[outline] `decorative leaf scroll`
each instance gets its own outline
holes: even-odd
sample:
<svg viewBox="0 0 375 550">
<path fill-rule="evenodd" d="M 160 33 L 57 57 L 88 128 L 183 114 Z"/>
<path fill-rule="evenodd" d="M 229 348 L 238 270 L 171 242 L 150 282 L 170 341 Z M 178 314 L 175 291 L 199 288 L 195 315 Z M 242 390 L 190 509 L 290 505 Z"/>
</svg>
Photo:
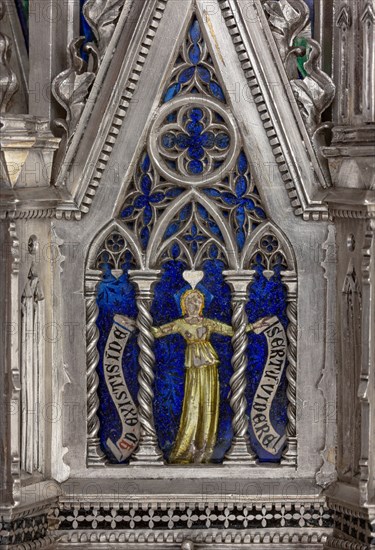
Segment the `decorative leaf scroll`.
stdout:
<svg viewBox="0 0 375 550">
<path fill-rule="evenodd" d="M 8 36 L 0 32 L 0 113 L 5 113 L 9 106 L 11 100 L 13 96 L 18 89 L 19 88 L 16 76 L 10 65 L 11 49 L 11 42 Z M 3 2 L 0 2 L 0 22 L 4 16 L 5 10 Z"/>
<path fill-rule="evenodd" d="M 285 62 L 291 49 L 295 43 L 295 39 L 305 28 L 308 24 L 309 20 L 309 8 L 304 0 L 266 0 L 263 5 L 276 41 L 278 45 L 281 58 Z"/>
<path fill-rule="evenodd" d="M 204 206 L 197 202 L 193 202 L 185 205 L 178 213 L 169 224 L 164 234 L 163 239 L 164 243 L 161 248 L 161 253 L 163 260 L 174 259 L 184 260 L 193 269 L 200 264 L 206 259 L 226 258 L 224 241 L 221 231 L 217 223 Z"/>
<path fill-rule="evenodd" d="M 261 202 L 259 194 L 250 174 L 248 161 L 244 152 L 242 150 L 237 161 L 235 170 L 224 180 L 222 184 L 218 184 L 211 188 L 204 189 L 203 191 L 206 196 L 218 202 L 223 212 L 223 215 L 228 219 L 230 227 L 234 228 L 238 247 L 242 250 L 247 236 L 261 223 L 267 218 Z"/>
<path fill-rule="evenodd" d="M 189 93 L 203 93 L 225 103 L 225 96 L 222 88 L 215 74 L 214 65 L 203 36 L 198 20 L 194 17 L 189 28 L 188 35 L 182 46 L 173 71 L 171 81 L 164 96 L 164 103 L 168 102 L 178 95 Z"/>
<path fill-rule="evenodd" d="M 319 45 L 316 41 L 306 38 L 306 51 L 308 56 L 307 60 L 303 63 L 303 79 L 292 79 L 291 85 L 307 129 L 312 136 L 317 129 L 321 120 L 321 115 L 329 106 L 332 102 L 335 94 L 335 86 L 329 76 L 324 73 L 320 68 L 320 62 L 321 50 Z"/>
<path fill-rule="evenodd" d="M 79 121 L 96 75 L 99 65 L 111 38 L 121 10 L 124 4 L 124 0 L 87 0 L 82 8 L 85 18 L 92 29 L 97 43 L 87 41 L 87 36 L 81 36 L 72 40 L 68 48 L 69 68 L 61 72 L 52 82 L 52 91 L 53 95 L 67 113 L 66 119 L 56 119 L 54 124 L 63 128 L 66 134 L 62 141 L 56 160 L 56 165 L 59 166 L 62 160 Z"/>
<path fill-rule="evenodd" d="M 87 63 L 80 56 L 80 48 L 84 41 L 84 37 L 73 39 L 68 48 L 69 60 L 69 68 L 61 73 L 53 80 L 52 87 L 52 92 L 56 100 L 60 103 L 67 113 L 66 120 L 60 119 L 55 120 L 55 124 L 64 128 L 69 140 L 74 132 L 81 115 L 92 84 L 95 78 L 95 73 L 87 70 Z"/>
<path fill-rule="evenodd" d="M 151 231 L 158 217 L 158 213 L 164 210 L 169 202 L 181 195 L 184 190 L 182 188 L 172 187 L 161 179 L 157 172 L 154 170 L 147 151 L 144 151 L 139 162 L 129 190 L 125 206 L 121 212 L 121 217 L 132 231 L 139 235 L 143 247 L 146 248 L 148 244 Z"/>
<path fill-rule="evenodd" d="M 266 0 L 263 5 L 280 54 L 308 132 L 313 136 L 320 123 L 321 115 L 333 101 L 335 91 L 335 87 L 330 77 L 320 69 L 320 60 L 321 52 L 320 45 L 313 39 L 305 35 L 304 31 L 309 21 L 309 9 L 304 0 Z"/>
<path fill-rule="evenodd" d="M 111 38 L 118 19 L 119 15 L 124 4 L 124 0 L 87 0 L 82 8 L 84 16 L 92 29 L 98 45 L 100 59 L 103 57 Z"/>
</svg>

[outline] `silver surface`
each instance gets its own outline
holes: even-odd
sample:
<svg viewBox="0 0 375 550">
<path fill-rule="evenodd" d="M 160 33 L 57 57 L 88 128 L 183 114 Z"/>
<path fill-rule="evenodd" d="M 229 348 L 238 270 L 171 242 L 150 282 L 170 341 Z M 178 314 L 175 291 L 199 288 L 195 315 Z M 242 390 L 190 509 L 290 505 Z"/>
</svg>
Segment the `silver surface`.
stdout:
<svg viewBox="0 0 375 550">
<path fill-rule="evenodd" d="M 5 548 L 189 548 L 315 549 L 369 550 L 375 538 L 375 357 L 375 276 L 374 115 L 373 0 L 334 0 L 334 13 L 319 2 L 318 35 L 329 40 L 322 19 L 333 20 L 335 88 L 333 142 L 324 144 L 311 136 L 295 98 L 284 58 L 291 46 L 287 39 L 280 49 L 264 8 L 277 9 L 273 2 L 230 0 L 150 0 L 138 2 L 106 2 L 90 0 L 87 4 L 96 33 L 95 46 L 100 52 L 100 64 L 86 100 L 82 99 L 68 145 L 61 143 L 58 162 L 39 177 L 30 164 L 50 166 L 59 141 L 46 130 L 46 122 L 64 115 L 53 107 L 50 93 L 37 104 L 35 93 L 37 83 L 51 85 L 52 79 L 67 68 L 66 47 L 78 34 L 78 2 L 64 4 L 60 21 L 45 19 L 31 21 L 30 114 L 2 116 L 2 140 L 14 156 L 17 146 L 24 156 L 20 178 L 2 180 L 0 277 L 3 284 L 0 302 L 4 346 L 0 358 L 0 385 L 4 390 L 0 405 L 0 514 Z M 223 465 L 165 465 L 161 459 L 153 422 L 153 365 L 150 308 L 153 278 L 162 267 L 160 246 L 166 226 L 185 201 L 205 202 L 202 183 L 177 179 L 185 189 L 180 203 L 170 203 L 158 216 L 148 250 L 142 250 L 138 234 L 117 219 L 124 203 L 137 186 L 133 179 L 135 164 L 148 142 L 154 150 L 153 161 L 162 174 L 166 170 L 155 140 L 159 131 L 161 97 L 172 72 L 179 41 L 184 36 L 194 8 L 201 23 L 221 83 L 228 96 L 227 126 L 234 141 L 241 133 L 252 174 L 269 221 L 248 238 L 242 255 L 236 253 L 231 228 L 226 233 L 221 253 L 231 271 L 246 270 L 263 231 L 275 233 L 289 268 L 282 275 L 288 291 L 288 443 L 281 464 L 256 463 L 243 434 L 243 296 L 232 280 L 235 350 L 232 406 L 238 440 L 234 440 L 235 455 L 249 453 L 247 460 L 226 460 Z M 96 288 L 102 276 L 97 261 L 113 231 L 122 235 L 135 256 L 139 306 L 142 438 L 139 453 L 127 467 L 107 464 L 99 444 L 96 303 Z M 33 264 L 44 293 L 45 311 L 44 343 L 38 363 L 27 361 L 44 391 L 45 409 L 37 429 L 44 433 L 42 472 L 22 472 L 22 434 L 28 424 L 22 405 L 22 360 L 26 353 L 21 332 L 21 300 Z M 317 62 L 306 92 L 311 95 L 317 77 L 327 95 L 333 86 L 321 73 Z M 301 0 L 279 0 L 288 15 L 303 7 Z M 111 254 L 112 274 L 118 274 L 120 255 Z M 219 205 L 211 204 L 210 215 L 222 221 Z M 198 267 L 206 251 L 199 257 L 190 256 L 190 265 Z M 39 253 L 31 254 L 30 238 L 39 243 Z M 317 125 L 320 114 L 319 107 L 308 120 Z M 207 109 L 218 108 L 216 100 L 206 100 Z M 328 65 L 327 44 L 323 48 L 324 66 Z M 330 179 L 321 154 L 328 160 Z"/>
</svg>

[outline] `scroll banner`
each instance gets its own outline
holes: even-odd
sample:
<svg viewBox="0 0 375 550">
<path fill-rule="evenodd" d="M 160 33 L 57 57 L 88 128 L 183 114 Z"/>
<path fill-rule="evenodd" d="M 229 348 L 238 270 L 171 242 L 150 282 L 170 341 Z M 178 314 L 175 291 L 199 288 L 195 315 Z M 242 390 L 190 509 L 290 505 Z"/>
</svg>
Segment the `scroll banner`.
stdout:
<svg viewBox="0 0 375 550">
<path fill-rule="evenodd" d="M 261 446 L 268 452 L 274 455 L 277 454 L 285 442 L 286 436 L 278 434 L 272 425 L 270 418 L 270 413 L 273 401 L 281 380 L 286 361 L 287 341 L 284 328 L 278 318 L 275 316 L 264 320 L 263 324 L 260 324 L 259 328 L 254 328 L 254 333 L 259 334 L 264 334 L 267 340 L 268 346 L 268 354 L 267 361 L 252 404 L 251 413 L 250 417 L 254 433 Z"/>
<path fill-rule="evenodd" d="M 114 443 L 109 437 L 106 443 L 115 457 L 120 462 L 126 459 L 135 449 L 138 446 L 140 434 L 140 426 L 136 407 L 129 391 L 123 374 L 122 363 L 123 354 L 130 335 L 134 328 L 134 321 L 127 317 L 119 315 L 115 315 L 111 331 L 108 337 L 104 353 L 104 372 L 106 384 L 111 397 L 115 405 L 121 421 L 122 427 L 122 433 L 120 438 Z"/>
</svg>

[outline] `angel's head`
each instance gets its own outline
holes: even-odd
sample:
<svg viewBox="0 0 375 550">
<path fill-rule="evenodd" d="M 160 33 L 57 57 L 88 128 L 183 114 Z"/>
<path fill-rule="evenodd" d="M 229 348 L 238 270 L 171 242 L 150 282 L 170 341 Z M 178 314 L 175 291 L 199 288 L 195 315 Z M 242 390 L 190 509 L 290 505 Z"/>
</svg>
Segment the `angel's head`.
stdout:
<svg viewBox="0 0 375 550">
<path fill-rule="evenodd" d="M 191 289 L 186 291 L 182 294 L 180 303 L 183 316 L 188 315 L 192 316 L 201 315 L 203 311 L 204 307 L 204 296 L 199 290 Z"/>
</svg>

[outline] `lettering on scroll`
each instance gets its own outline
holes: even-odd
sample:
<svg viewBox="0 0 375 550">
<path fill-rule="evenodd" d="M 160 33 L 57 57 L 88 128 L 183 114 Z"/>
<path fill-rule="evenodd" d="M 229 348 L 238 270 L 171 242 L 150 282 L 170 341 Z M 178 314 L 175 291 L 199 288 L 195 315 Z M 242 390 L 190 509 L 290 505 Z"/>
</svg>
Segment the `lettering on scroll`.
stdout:
<svg viewBox="0 0 375 550">
<path fill-rule="evenodd" d="M 122 433 L 120 438 L 115 443 L 108 437 L 107 444 L 113 454 L 120 463 L 131 455 L 138 445 L 140 433 L 140 426 L 136 407 L 127 386 L 124 376 L 122 366 L 122 359 L 124 351 L 130 335 L 134 328 L 134 321 L 125 316 L 119 315 L 115 315 L 113 324 L 109 335 L 107 341 L 104 353 L 104 372 L 106 384 L 111 397 L 116 407 L 122 426 Z"/>
<path fill-rule="evenodd" d="M 281 323 L 277 317 L 267 318 L 267 325 L 253 330 L 257 334 L 263 333 L 267 339 L 268 347 L 268 355 L 265 367 L 253 401 L 250 417 L 254 433 L 257 439 L 263 448 L 271 454 L 276 455 L 284 444 L 286 437 L 285 435 L 280 435 L 273 427 L 270 417 L 270 413 L 274 397 L 278 389 L 285 365 L 286 359 L 287 342 L 285 331 Z"/>
</svg>

